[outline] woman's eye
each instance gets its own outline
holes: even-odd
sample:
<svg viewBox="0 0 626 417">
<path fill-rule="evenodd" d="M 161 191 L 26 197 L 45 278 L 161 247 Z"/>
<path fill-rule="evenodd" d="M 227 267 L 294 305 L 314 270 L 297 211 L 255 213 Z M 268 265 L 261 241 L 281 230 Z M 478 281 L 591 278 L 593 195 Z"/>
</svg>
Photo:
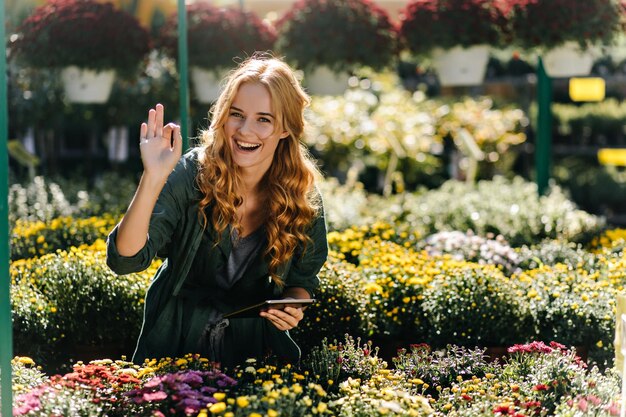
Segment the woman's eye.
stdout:
<svg viewBox="0 0 626 417">
<path fill-rule="evenodd" d="M 271 120 L 267 118 L 263 117 L 259 118 L 259 121 L 265 123 L 271 123 Z"/>
<path fill-rule="evenodd" d="M 237 112 L 231 112 L 230 115 L 234 117 L 241 118 L 244 116 L 241 113 Z"/>
</svg>

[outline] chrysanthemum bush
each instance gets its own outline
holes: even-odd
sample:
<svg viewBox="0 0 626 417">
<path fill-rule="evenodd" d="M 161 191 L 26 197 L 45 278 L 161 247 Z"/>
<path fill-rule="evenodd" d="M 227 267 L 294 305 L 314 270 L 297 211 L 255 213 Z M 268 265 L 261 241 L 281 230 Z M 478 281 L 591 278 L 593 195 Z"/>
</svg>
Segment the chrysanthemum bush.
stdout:
<svg viewBox="0 0 626 417">
<path fill-rule="evenodd" d="M 92 184 L 88 184 L 84 178 L 60 178 L 52 179 L 41 176 L 37 176 L 27 183 L 23 184 L 18 182 L 11 185 L 9 189 L 9 221 L 12 226 L 19 220 L 23 222 L 29 222 L 38 221 L 47 222 L 56 218 L 72 216 L 78 218 L 101 217 L 109 213 L 113 215 L 120 215 L 126 210 L 129 200 L 137 186 L 137 179 L 131 176 L 112 173 L 103 174 L 94 180 Z"/>
<path fill-rule="evenodd" d="M 537 245 L 545 239 L 557 240 L 567 246 L 568 242 L 585 243 L 602 232 L 605 226 L 605 219 L 580 210 L 559 187 L 553 187 L 547 196 L 538 196 L 536 184 L 519 177 L 511 179 L 496 175 L 492 180 L 481 180 L 475 185 L 453 180 L 446 181 L 440 188 L 427 191 L 407 192 L 385 197 L 373 194 L 367 195 L 366 204 L 355 209 L 353 221 L 356 226 L 370 225 L 376 222 L 388 225 L 391 230 L 388 234 L 394 234 L 398 240 L 403 236 L 422 237 L 445 231 L 472 231 L 474 235 L 485 237 L 492 235 L 500 235 L 514 248 Z M 355 230 L 353 241 L 363 234 L 356 227 L 350 227 Z"/>
<path fill-rule="evenodd" d="M 207 2 L 198 2 L 187 6 L 189 61 L 190 65 L 216 71 L 223 71 L 236 67 L 235 59 L 241 59 L 251 55 L 256 51 L 267 51 L 272 49 L 276 38 L 274 28 L 265 22 L 253 12 L 244 10 L 238 7 L 221 8 Z M 178 57 L 178 16 L 174 13 L 167 20 L 160 33 L 159 45 L 167 55 L 174 58 Z M 206 48 L 211 44 L 210 51 Z"/>
<path fill-rule="evenodd" d="M 420 54 L 428 53 L 435 48 L 449 49 L 456 46 L 467 47 L 483 44 L 496 46 L 503 44 L 502 35 L 505 30 L 502 26 L 503 20 L 502 12 L 496 0 L 415 0 L 408 3 L 402 12 L 401 35 L 407 46 L 413 53 Z"/>
<path fill-rule="evenodd" d="M 149 52 L 151 44 L 149 35 L 134 16 L 107 3 L 102 3 L 92 0 L 85 1 L 67 0 L 50 0 L 45 4 L 36 8 L 17 29 L 19 35 L 10 46 L 11 55 L 34 67 L 63 67 L 72 65 L 96 70 L 115 69 L 124 73 L 132 73 Z"/>
<path fill-rule="evenodd" d="M 316 294 L 318 301 L 306 310 L 306 319 L 290 332 L 303 351 L 307 352 L 325 338 L 335 338 L 344 334 L 349 334 L 356 337 L 361 336 L 366 336 L 370 327 L 367 314 L 367 298 L 362 296 L 362 279 L 355 266 L 341 259 L 341 255 L 331 251 L 328 260 L 320 272 L 320 287 Z"/>
<path fill-rule="evenodd" d="M 99 239 L 104 239 L 113 227 L 120 220 L 119 216 L 106 214 L 100 217 L 78 218 L 69 216 L 65 217 L 58 217 L 48 221 L 24 221 L 20 219 L 16 221 L 11 233 L 11 259 L 15 260 L 40 256 L 60 250 L 66 250 L 73 246 L 78 246 L 92 243 Z"/>
<path fill-rule="evenodd" d="M 578 209 L 572 201 L 567 198 L 561 189 L 554 187 L 548 195 L 539 197 L 536 185 L 519 177 L 509 180 L 503 177 L 498 176 L 489 181 L 480 181 L 476 184 L 469 184 L 456 181 L 448 181 L 438 189 L 422 194 L 415 205 L 405 207 L 415 219 L 415 223 L 425 227 L 428 234 L 449 230 L 471 231 L 483 237 L 489 233 L 501 234 L 512 246 L 531 245 L 545 238 L 556 238 L 568 241 L 586 241 L 601 231 L 604 225 L 603 219 Z"/>
<path fill-rule="evenodd" d="M 66 251 L 59 251 L 36 258 L 13 261 L 10 268 L 15 348 L 17 353 L 35 356 L 40 363 L 50 360 L 56 355 L 76 354 L 76 346 L 112 344 L 120 348 L 131 349 L 139 332 L 145 292 L 151 278 L 161 261 L 156 261 L 150 268 L 141 273 L 116 276 L 105 264 L 105 245 L 102 240 L 89 246 L 73 247 Z M 46 351 L 50 356 L 39 356 Z"/>
<path fill-rule="evenodd" d="M 495 236 L 489 233 L 486 237 L 475 235 L 471 230 L 464 233 L 459 231 L 448 231 L 433 234 L 418 242 L 418 247 L 422 248 L 428 252 L 430 256 L 439 256 L 445 254 L 449 254 L 456 260 L 462 260 L 480 263 L 481 264 L 491 264 L 499 266 L 508 274 L 514 272 L 518 267 L 520 260 L 520 255 L 508 243 L 501 235 Z"/>
<path fill-rule="evenodd" d="M 535 337 L 541 340 L 553 340 L 569 345 L 585 346 L 591 348 L 599 348 L 610 345 L 614 336 L 614 314 L 616 298 L 618 290 L 609 280 L 607 276 L 611 271 L 600 267 L 590 272 L 580 269 L 573 269 L 561 263 L 554 266 L 546 266 L 524 272 L 511 278 L 519 283 L 519 287 L 530 307 L 529 312 L 533 319 L 534 333 Z"/>
<path fill-rule="evenodd" d="M 557 264 L 562 264 L 570 266 L 572 268 L 581 268 L 585 270 L 589 270 L 596 267 L 597 258 L 593 253 L 593 241 L 591 244 L 590 250 L 586 250 L 580 243 L 569 242 L 565 240 L 551 239 L 547 239 L 538 243 L 530 245 L 525 245 L 516 249 L 518 256 L 518 264 L 520 270 L 528 270 L 537 268 L 546 265 L 553 266 Z"/>
<path fill-rule="evenodd" d="M 493 266 L 451 261 L 445 264 L 445 270 L 435 275 L 423 292 L 422 311 L 428 322 L 426 327 L 429 331 L 427 337 L 430 342 L 438 346 L 453 343 L 466 346 L 503 346 L 524 340 L 528 333 L 527 327 L 529 324 L 527 306 L 519 291 L 503 273 Z"/>
<path fill-rule="evenodd" d="M 364 65 L 380 70 L 392 63 L 398 50 L 397 31 L 387 12 L 373 2 L 366 0 L 299 0 L 277 21 L 278 32 L 277 49 L 299 68 L 305 70 L 311 70 L 318 66 L 326 66 L 335 71 L 349 71 Z M 329 48 L 330 43 L 333 47 Z"/>
<path fill-rule="evenodd" d="M 332 249 L 345 251 L 353 256 L 355 265 L 350 267 L 357 279 L 350 280 L 350 287 L 360 300 L 365 299 L 363 320 L 369 335 L 379 341 L 386 339 L 406 343 L 426 342 L 439 346 L 454 344 L 470 346 L 499 346 L 539 338 L 554 340 L 587 349 L 592 359 L 601 363 L 607 360 L 611 363 L 615 295 L 624 288 L 626 261 L 622 254 L 610 251 L 594 254 L 577 245 L 565 252 L 562 244 L 551 252 L 547 242 L 538 249 L 521 248 L 524 268 L 512 274 L 496 266 L 457 260 L 446 254 L 438 256 L 393 242 L 379 234 L 366 238 L 363 231 L 359 234 L 353 228 L 328 234 Z M 568 254 L 572 257 L 568 263 L 564 259 Z"/>
</svg>

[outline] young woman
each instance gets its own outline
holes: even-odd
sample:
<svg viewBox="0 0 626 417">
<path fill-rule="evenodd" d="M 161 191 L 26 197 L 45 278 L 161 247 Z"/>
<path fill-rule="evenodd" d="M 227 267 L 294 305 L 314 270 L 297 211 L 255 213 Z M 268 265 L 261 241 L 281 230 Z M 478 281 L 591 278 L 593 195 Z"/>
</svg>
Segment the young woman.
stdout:
<svg viewBox="0 0 626 417">
<path fill-rule="evenodd" d="M 315 187 L 317 168 L 300 142 L 304 128 L 303 111 L 310 101 L 288 65 L 275 58 L 251 57 L 230 74 L 223 92 L 213 108 L 210 130 L 203 134 L 202 146 L 193 149 L 181 157 L 182 140 L 179 126 L 171 123 L 164 126 L 164 108 L 159 104 L 148 112 L 148 122 L 140 126 L 140 150 L 144 171 L 135 195 L 123 219 L 108 236 L 107 263 L 119 275 L 147 269 L 156 255 L 165 258 L 146 295 L 143 325 L 133 360 L 140 364 L 147 358 L 174 357 L 190 353 L 198 353 L 227 367 L 240 363 L 250 357 L 262 357 L 270 353 L 289 361 L 298 361 L 300 350 L 287 333 L 303 319 L 303 308 L 270 309 L 253 318 L 224 318 L 225 314 L 266 299 L 312 298 L 318 286 L 317 274 L 327 258 L 326 230 L 321 199 Z"/>
</svg>

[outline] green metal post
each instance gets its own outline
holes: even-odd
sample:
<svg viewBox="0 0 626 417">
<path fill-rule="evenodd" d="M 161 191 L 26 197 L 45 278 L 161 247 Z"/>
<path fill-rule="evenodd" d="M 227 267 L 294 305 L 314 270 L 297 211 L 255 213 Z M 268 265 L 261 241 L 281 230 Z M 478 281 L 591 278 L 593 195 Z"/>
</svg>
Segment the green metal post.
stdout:
<svg viewBox="0 0 626 417">
<path fill-rule="evenodd" d="M 552 118 L 551 112 L 552 90 L 552 85 L 550 77 L 546 74 L 541 57 L 539 58 L 537 72 L 537 90 L 538 112 L 536 133 L 535 154 L 535 159 L 536 179 L 539 195 L 544 195 L 547 191 L 550 174 Z"/>
<path fill-rule="evenodd" d="M 8 155 L 7 151 L 8 133 L 8 119 L 7 76 L 6 47 L 4 47 L 0 57 L 0 376 L 1 414 L 6 417 L 12 416 L 12 382 L 11 359 L 13 354 L 12 349 L 12 323 L 10 297 L 9 252 L 8 192 Z M 0 40 L 6 45 L 4 0 L 0 4 Z"/>
<path fill-rule="evenodd" d="M 185 0 L 178 0 L 178 56 L 180 80 L 180 99 L 179 103 L 180 109 L 181 131 L 183 139 L 183 153 L 189 146 L 189 122 L 188 118 L 189 110 L 189 94 L 188 71 L 188 59 L 187 36 L 187 16 L 185 4 Z"/>
</svg>

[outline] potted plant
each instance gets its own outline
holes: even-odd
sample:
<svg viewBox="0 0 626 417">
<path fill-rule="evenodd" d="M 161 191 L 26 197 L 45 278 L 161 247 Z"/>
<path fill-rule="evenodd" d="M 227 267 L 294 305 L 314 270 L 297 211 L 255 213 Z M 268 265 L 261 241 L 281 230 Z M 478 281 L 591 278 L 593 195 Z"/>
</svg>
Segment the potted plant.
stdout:
<svg viewBox="0 0 626 417">
<path fill-rule="evenodd" d="M 274 29 L 259 18 L 256 14 L 233 7 L 227 8 L 220 8 L 204 2 L 198 2 L 187 6 L 188 34 L 188 56 L 192 81 L 199 101 L 205 103 L 214 101 L 219 93 L 219 83 L 225 72 L 232 68 L 236 65 L 236 59 L 251 55 L 256 51 L 263 51 L 272 50 L 276 37 Z M 177 16 L 173 15 L 163 27 L 160 38 L 160 46 L 168 56 L 177 57 L 178 47 Z"/>
<path fill-rule="evenodd" d="M 589 74 L 595 57 L 593 51 L 595 46 L 611 44 L 623 30 L 624 4 L 615 0 L 500 0 L 507 25 L 506 36 L 508 43 L 529 50 L 536 50 L 542 54 L 544 64 L 549 75 L 556 77 L 564 77 Z"/>
<path fill-rule="evenodd" d="M 347 73 L 361 66 L 367 66 L 379 71 L 393 62 L 397 52 L 397 30 L 385 11 L 368 0 L 299 0 L 277 21 L 278 35 L 277 48 L 296 66 L 305 71 L 305 83 L 312 93 L 331 94 L 339 92 L 334 88 L 328 88 L 337 83 L 341 91 L 347 87 Z M 319 87 L 316 83 L 316 74 L 322 72 L 332 76 L 331 80 L 324 81 Z"/>
<path fill-rule="evenodd" d="M 400 36 L 409 50 L 416 55 L 431 55 L 442 85 L 474 85 L 482 83 L 487 65 L 490 46 L 497 46 L 501 44 L 503 18 L 496 0 L 412 0 L 401 13 Z"/>
<path fill-rule="evenodd" d="M 106 102 L 116 73 L 129 75 L 134 70 L 150 50 L 150 39 L 147 31 L 141 27 L 136 19 L 126 12 L 116 9 L 109 3 L 100 3 L 94 0 L 50 0 L 44 5 L 36 8 L 17 29 L 17 36 L 10 46 L 10 55 L 29 66 L 37 68 L 60 68 L 66 94 L 70 101 L 99 103 Z M 95 97 L 88 94 L 95 93 Z"/>
</svg>

